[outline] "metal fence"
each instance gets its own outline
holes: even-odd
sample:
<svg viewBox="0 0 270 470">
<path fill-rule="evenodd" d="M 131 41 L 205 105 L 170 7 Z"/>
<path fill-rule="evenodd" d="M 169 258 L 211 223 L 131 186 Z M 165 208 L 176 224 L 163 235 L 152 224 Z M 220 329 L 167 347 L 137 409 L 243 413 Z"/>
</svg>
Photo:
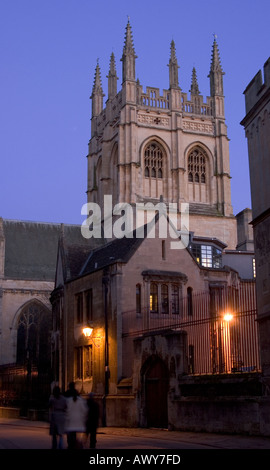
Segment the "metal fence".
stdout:
<svg viewBox="0 0 270 470">
<path fill-rule="evenodd" d="M 13 364 L 0 365 L 0 406 L 17 406 L 24 410 L 35 407 L 38 408 L 47 407 L 50 390 L 51 376 L 50 372 L 39 372 L 37 368 L 32 365 L 31 368 L 26 366 L 21 366 L 13 363 Z"/>
<path fill-rule="evenodd" d="M 211 287 L 208 292 L 194 293 L 180 300 L 179 314 L 170 314 L 152 313 L 149 308 L 145 309 L 141 313 L 131 312 L 124 312 L 122 316 L 122 329 L 123 337 L 137 336 L 154 331 L 158 332 L 165 329 L 170 329 L 178 331 L 185 331 L 187 335 L 186 351 L 188 374 L 213 374 L 260 371 L 259 341 L 256 304 L 255 282 L 242 282 L 238 288 L 229 288 Z M 167 310 L 171 312 L 172 308 Z"/>
</svg>

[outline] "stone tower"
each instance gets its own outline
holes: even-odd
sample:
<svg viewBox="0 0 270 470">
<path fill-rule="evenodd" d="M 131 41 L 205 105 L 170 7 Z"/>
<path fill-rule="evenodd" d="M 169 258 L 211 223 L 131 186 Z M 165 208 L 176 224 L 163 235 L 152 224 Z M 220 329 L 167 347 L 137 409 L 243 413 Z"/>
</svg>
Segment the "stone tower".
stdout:
<svg viewBox="0 0 270 470">
<path fill-rule="evenodd" d="M 189 229 L 197 235 L 218 238 L 234 250 L 236 245 L 236 224 L 231 205 L 229 146 L 225 121 L 223 87 L 223 75 L 216 37 L 213 43 L 209 76 L 210 82 L 210 95 L 205 101 L 199 90 L 196 69 L 192 70 L 190 94 L 184 93 L 179 85 L 179 68 L 174 40 L 170 44 L 169 71 L 169 88 L 162 91 L 155 87 L 147 86 L 145 91 L 136 76 L 136 55 L 130 22 L 128 21 L 126 28 L 122 58 L 122 82 L 120 91 L 117 91 L 117 76 L 114 53 L 111 55 L 108 78 L 108 96 L 104 107 L 100 67 L 97 63 L 91 99 L 92 103 L 91 136 L 89 144 L 87 202 L 97 202 L 103 208 L 104 195 L 112 195 L 113 206 L 118 203 L 127 203 L 134 207 L 136 203 L 159 202 L 161 195 L 165 204 L 176 203 L 179 211 L 182 203 L 189 203 Z"/>
</svg>

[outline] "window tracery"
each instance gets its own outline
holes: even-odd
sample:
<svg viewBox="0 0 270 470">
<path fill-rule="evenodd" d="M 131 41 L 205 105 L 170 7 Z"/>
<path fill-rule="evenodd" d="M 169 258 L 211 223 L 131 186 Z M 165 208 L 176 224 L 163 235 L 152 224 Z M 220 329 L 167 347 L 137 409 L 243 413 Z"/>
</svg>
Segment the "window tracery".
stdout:
<svg viewBox="0 0 270 470">
<path fill-rule="evenodd" d="M 162 150 L 159 145 L 155 142 L 151 142 L 147 147 L 145 150 L 144 157 L 145 177 L 152 178 L 158 178 L 162 179 L 163 177 L 163 154 Z"/>
<path fill-rule="evenodd" d="M 188 181 L 192 183 L 194 182 L 196 183 L 200 183 L 205 184 L 206 182 L 206 160 L 207 158 L 205 152 L 199 147 L 195 147 L 197 148 L 192 149 L 188 157 Z"/>
<path fill-rule="evenodd" d="M 40 368 L 46 368 L 50 362 L 50 340 L 49 342 L 51 326 L 50 313 L 40 304 L 36 302 L 30 302 L 22 311 L 18 319 L 17 328 L 17 364 L 23 364 L 27 361 L 32 364 L 36 365 Z"/>
</svg>

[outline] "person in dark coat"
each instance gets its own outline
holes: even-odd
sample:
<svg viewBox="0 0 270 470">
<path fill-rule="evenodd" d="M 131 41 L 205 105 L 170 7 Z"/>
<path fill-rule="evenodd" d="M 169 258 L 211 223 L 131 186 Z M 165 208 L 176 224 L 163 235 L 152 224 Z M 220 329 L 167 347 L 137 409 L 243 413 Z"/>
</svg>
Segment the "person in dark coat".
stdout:
<svg viewBox="0 0 270 470">
<path fill-rule="evenodd" d="M 61 395 L 59 386 L 54 386 L 53 393 L 49 401 L 50 430 L 50 434 L 52 437 L 52 449 L 63 449 L 63 435 L 65 431 L 65 424 L 66 412 L 67 406 L 66 401 L 63 395 Z"/>
<path fill-rule="evenodd" d="M 98 425 L 99 423 L 99 406 L 97 402 L 95 401 L 93 393 L 90 393 L 87 400 L 87 413 L 86 428 L 86 432 L 87 438 L 90 434 L 90 448 L 95 448 L 96 446 L 97 439 L 96 438 Z"/>
</svg>

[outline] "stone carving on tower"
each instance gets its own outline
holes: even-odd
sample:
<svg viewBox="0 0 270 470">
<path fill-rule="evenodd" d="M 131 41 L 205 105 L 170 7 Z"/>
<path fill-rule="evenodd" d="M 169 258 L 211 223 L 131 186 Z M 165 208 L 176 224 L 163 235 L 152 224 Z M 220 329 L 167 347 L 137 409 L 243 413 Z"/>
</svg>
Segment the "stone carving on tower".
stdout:
<svg viewBox="0 0 270 470">
<path fill-rule="evenodd" d="M 98 63 L 96 68 L 92 96 L 91 138 L 89 144 L 87 202 L 97 202 L 103 210 L 104 195 L 112 195 L 113 206 L 118 203 L 127 203 L 134 207 L 136 203 L 159 202 L 161 195 L 165 204 L 174 203 L 181 209 L 181 203 L 189 203 L 190 230 L 201 236 L 216 237 L 234 249 L 236 245 L 236 227 L 231 202 L 229 152 L 229 142 L 224 112 L 223 75 L 216 38 L 214 39 L 209 77 L 210 81 L 210 95 L 204 99 L 200 92 L 195 67 L 192 71 L 190 95 L 182 91 L 179 82 L 175 42 L 171 40 L 169 63 L 169 88 L 162 91 L 158 88 L 147 85 L 145 90 L 136 76 L 136 56 L 130 20 L 126 27 L 122 58 L 122 80 L 121 89 L 117 92 L 117 74 L 114 54 L 111 55 L 108 76 L 108 98 L 104 107 L 102 103 L 104 95 L 101 84 L 101 72 Z"/>
</svg>

